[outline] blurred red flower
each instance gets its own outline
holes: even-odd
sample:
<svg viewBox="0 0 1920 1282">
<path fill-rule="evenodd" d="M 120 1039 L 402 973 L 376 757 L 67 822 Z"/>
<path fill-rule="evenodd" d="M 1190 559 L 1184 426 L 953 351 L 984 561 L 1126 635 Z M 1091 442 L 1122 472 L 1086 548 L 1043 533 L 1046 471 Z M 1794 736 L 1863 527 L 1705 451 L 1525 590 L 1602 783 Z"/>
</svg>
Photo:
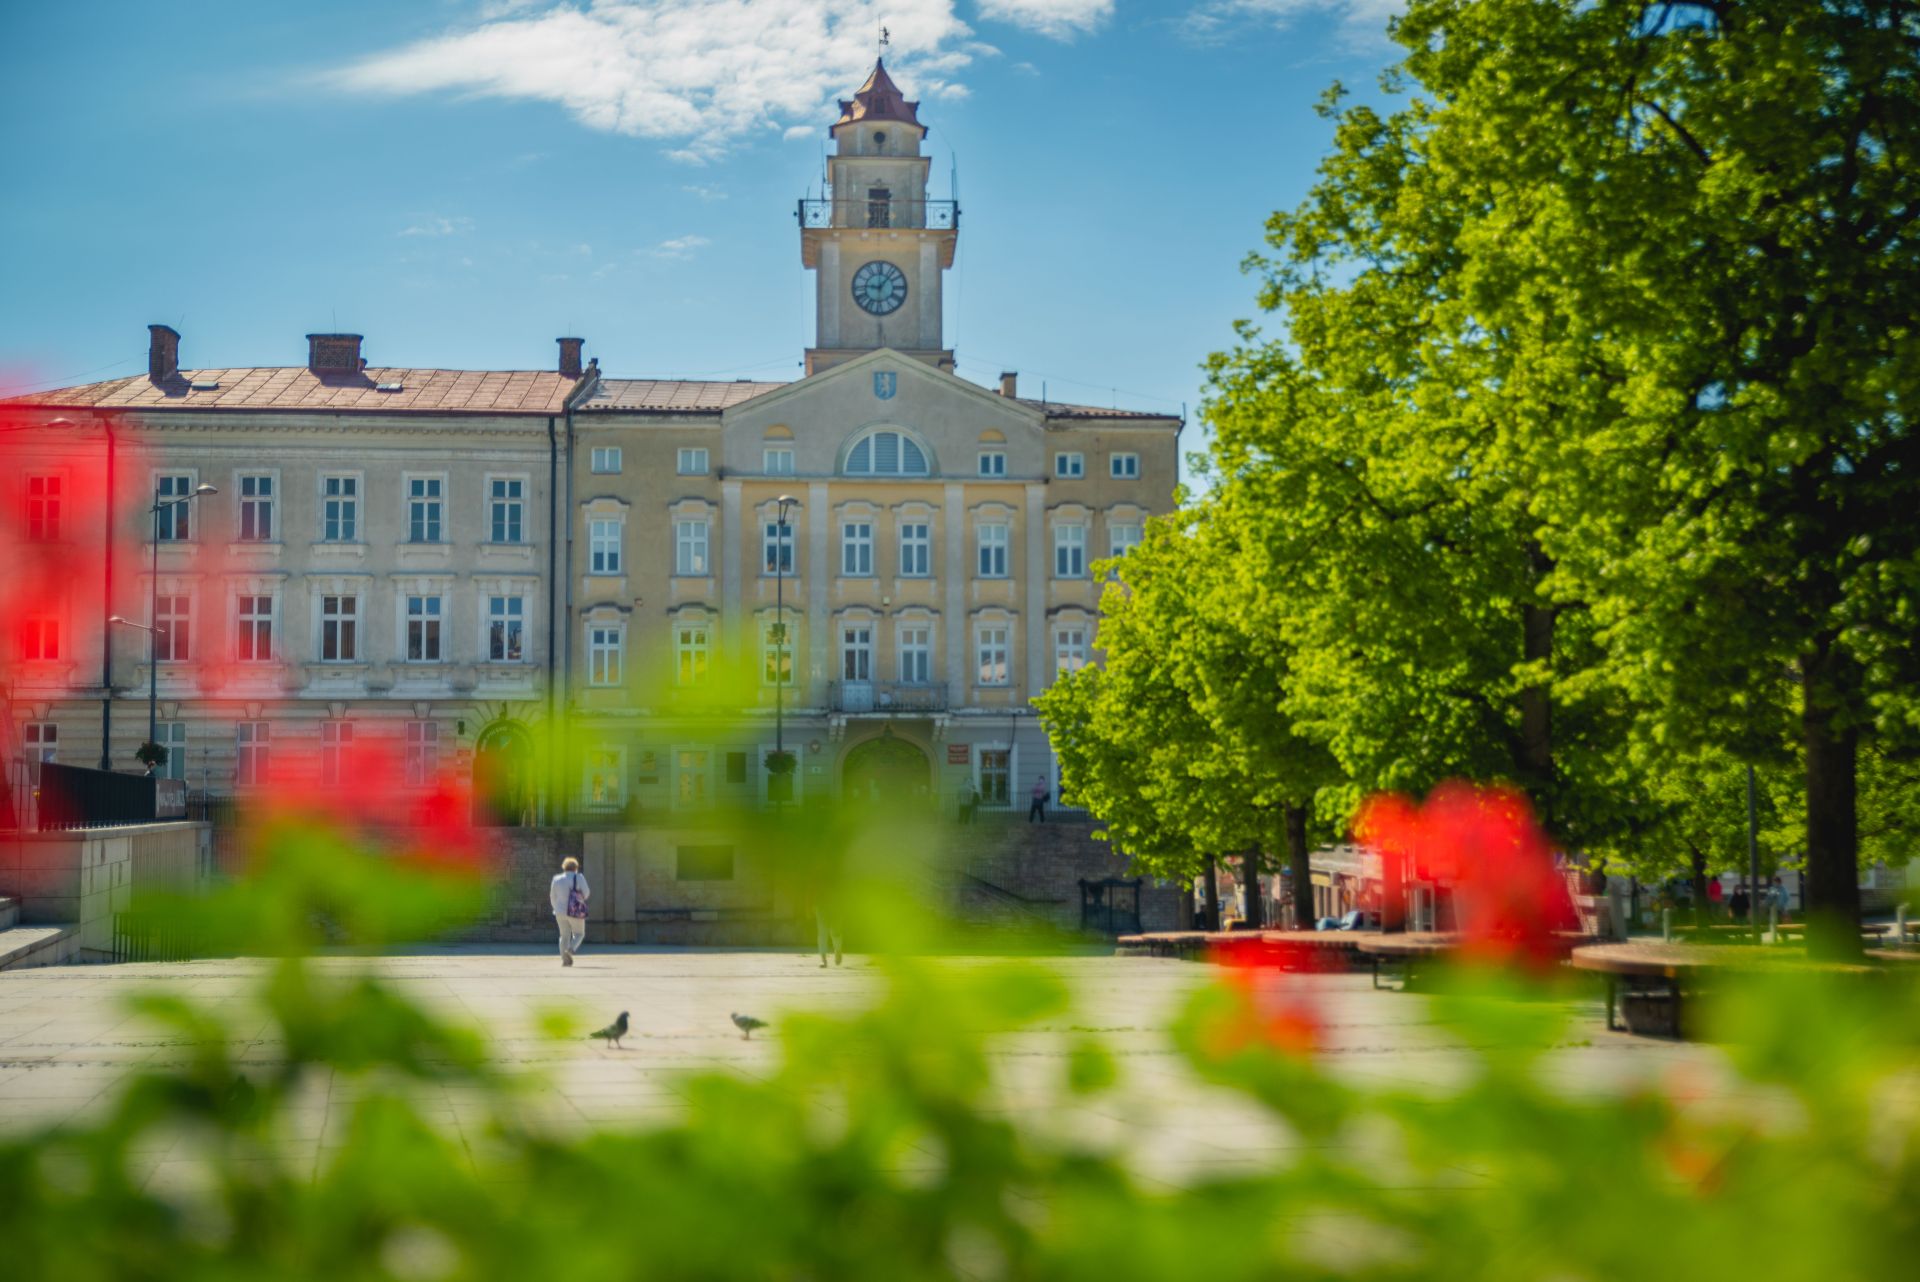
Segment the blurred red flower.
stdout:
<svg viewBox="0 0 1920 1282">
<path fill-rule="evenodd" d="M 1238 1008 L 1235 1017 L 1216 1028 L 1209 1049 L 1218 1058 L 1252 1046 L 1260 1046 L 1289 1055 L 1308 1056 L 1322 1048 L 1326 1026 L 1320 1006 L 1304 983 L 1296 977 L 1299 972 L 1323 969 L 1319 950 L 1255 937 L 1223 942 L 1212 948 L 1211 959 L 1222 967 L 1222 983 L 1234 997 Z"/>
</svg>

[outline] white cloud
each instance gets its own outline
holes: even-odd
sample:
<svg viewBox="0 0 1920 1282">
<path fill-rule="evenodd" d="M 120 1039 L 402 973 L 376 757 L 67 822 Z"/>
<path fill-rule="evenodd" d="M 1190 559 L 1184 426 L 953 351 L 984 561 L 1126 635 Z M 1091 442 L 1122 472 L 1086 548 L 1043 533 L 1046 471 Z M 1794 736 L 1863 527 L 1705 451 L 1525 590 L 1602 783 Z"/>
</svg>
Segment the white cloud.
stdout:
<svg viewBox="0 0 1920 1282">
<path fill-rule="evenodd" d="M 783 141 L 793 141 L 810 139 L 822 134 L 821 128 L 817 126 L 805 125 L 796 125 L 786 129 L 782 134 Z"/>
<path fill-rule="evenodd" d="M 452 92 L 557 103 L 588 127 L 670 142 L 672 157 L 697 164 L 718 157 L 737 138 L 764 127 L 818 129 L 832 119 L 834 101 L 864 79 L 875 53 L 875 35 L 883 20 L 890 31 L 889 68 L 910 96 L 942 96 L 977 55 L 970 28 L 957 17 L 952 0 L 595 0 L 579 7 L 548 2 L 500 7 L 500 15 L 463 29 L 376 53 L 324 75 L 324 82 L 354 92 L 394 95 Z M 989 0 L 988 9 L 1007 11 L 1007 19 L 1044 31 L 1064 21 L 1059 13 L 1111 8 L 1111 0 Z"/>
<path fill-rule="evenodd" d="M 710 239 L 696 234 L 690 234 L 661 242 L 650 251 L 653 256 L 664 259 L 681 260 L 691 258 L 696 250 L 711 244 Z"/>
<path fill-rule="evenodd" d="M 711 186 L 696 184 L 683 185 L 682 190 L 705 202 L 723 201 L 729 198 L 729 194 L 724 190 Z"/>
<path fill-rule="evenodd" d="M 1114 9 L 1113 0 L 980 0 L 980 14 L 985 19 L 1005 22 L 1059 40 L 1068 40 L 1077 35 L 1093 31 L 1110 17 Z"/>
<path fill-rule="evenodd" d="M 1285 29 L 1303 18 L 1321 13 L 1336 16 L 1339 43 L 1349 50 L 1377 52 L 1391 43 L 1386 32 L 1389 20 L 1403 13 L 1407 0 L 1207 0 L 1188 14 L 1182 26 L 1188 37 L 1207 42 L 1228 38 L 1236 26 L 1250 21 Z"/>
<path fill-rule="evenodd" d="M 403 237 L 440 237 L 466 233 L 473 230 L 474 224 L 472 219 L 464 216 L 451 217 L 433 216 L 405 228 L 397 234 Z"/>
</svg>

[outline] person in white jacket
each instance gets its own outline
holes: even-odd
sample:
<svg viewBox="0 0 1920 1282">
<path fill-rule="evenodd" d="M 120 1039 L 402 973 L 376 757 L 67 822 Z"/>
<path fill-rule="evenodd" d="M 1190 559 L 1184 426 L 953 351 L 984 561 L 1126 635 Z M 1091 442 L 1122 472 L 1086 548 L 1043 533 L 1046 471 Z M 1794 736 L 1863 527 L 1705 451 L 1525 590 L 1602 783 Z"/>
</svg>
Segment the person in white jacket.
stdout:
<svg viewBox="0 0 1920 1282">
<path fill-rule="evenodd" d="M 591 889 L 579 869 L 579 860 L 569 856 L 562 863 L 562 872 L 554 877 L 550 885 L 550 905 L 557 922 L 559 949 L 563 966 L 570 966 L 583 941 L 587 922 L 587 903 Z"/>
</svg>

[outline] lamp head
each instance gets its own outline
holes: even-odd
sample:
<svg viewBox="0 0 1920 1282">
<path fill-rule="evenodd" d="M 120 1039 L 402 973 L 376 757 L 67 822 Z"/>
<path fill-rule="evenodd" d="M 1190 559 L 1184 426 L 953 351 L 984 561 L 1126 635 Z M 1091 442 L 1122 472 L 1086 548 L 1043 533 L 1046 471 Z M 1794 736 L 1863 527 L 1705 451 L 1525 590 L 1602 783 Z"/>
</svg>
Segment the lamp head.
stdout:
<svg viewBox="0 0 1920 1282">
<path fill-rule="evenodd" d="M 219 490 L 213 485 L 204 483 L 196 487 L 194 494 L 197 496 L 205 496 L 217 494 Z"/>
</svg>

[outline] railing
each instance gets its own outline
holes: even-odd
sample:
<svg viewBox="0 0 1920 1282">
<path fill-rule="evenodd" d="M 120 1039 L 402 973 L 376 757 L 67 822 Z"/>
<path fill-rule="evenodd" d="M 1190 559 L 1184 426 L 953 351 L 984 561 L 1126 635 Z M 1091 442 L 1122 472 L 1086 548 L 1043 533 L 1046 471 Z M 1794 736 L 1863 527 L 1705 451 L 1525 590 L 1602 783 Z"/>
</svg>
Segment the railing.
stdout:
<svg viewBox="0 0 1920 1282">
<path fill-rule="evenodd" d="M 803 198 L 798 203 L 797 217 L 803 230 L 839 227 L 895 228 L 957 230 L 960 213 L 958 202 L 950 200 L 927 201 L 857 198 L 841 200 Z"/>
<path fill-rule="evenodd" d="M 156 778 L 145 775 L 131 775 L 48 762 L 26 764 L 37 769 L 33 801 L 37 810 L 35 826 L 41 830 L 74 829 L 150 823 L 156 819 Z"/>
<path fill-rule="evenodd" d="M 854 714 L 897 715 L 919 715 L 946 711 L 947 691 L 945 685 L 893 683 L 852 682 L 829 682 L 829 707 L 831 711 Z"/>
</svg>

